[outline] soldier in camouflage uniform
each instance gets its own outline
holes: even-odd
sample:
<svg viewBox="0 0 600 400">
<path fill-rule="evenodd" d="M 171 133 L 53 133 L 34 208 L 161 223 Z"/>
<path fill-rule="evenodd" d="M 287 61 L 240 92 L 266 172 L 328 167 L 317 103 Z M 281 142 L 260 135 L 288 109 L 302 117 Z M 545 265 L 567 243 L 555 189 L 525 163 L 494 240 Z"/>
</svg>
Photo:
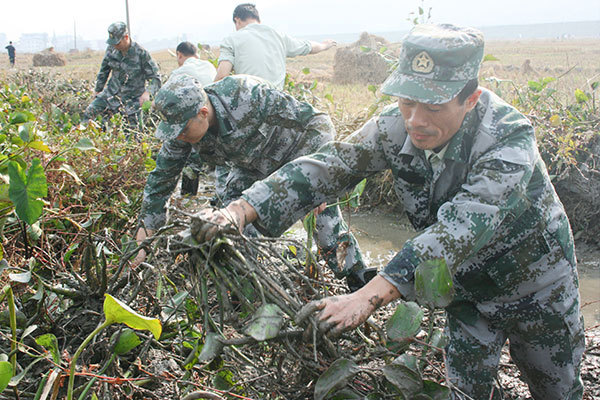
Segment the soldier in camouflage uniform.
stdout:
<svg viewBox="0 0 600 400">
<path fill-rule="evenodd" d="M 199 81 L 187 74 L 171 78 L 158 93 L 155 100 L 155 108 L 163 118 L 155 134 L 163 143 L 156 160 L 156 167 L 149 175 L 144 191 L 141 219 L 144 228 L 138 230 L 137 241 L 145 239 L 148 229 L 151 233 L 165 223 L 165 205 L 176 186 L 178 178 L 193 147 L 205 164 L 221 166 L 227 164 L 231 167 L 222 192 L 222 201 L 226 204 L 240 196 L 242 191 L 258 180 L 263 179 L 286 163 L 300 156 L 316 151 L 320 146 L 334 138 L 335 130 L 328 115 L 314 109 L 310 104 L 298 101 L 287 93 L 274 89 L 270 83 L 248 75 L 231 76 L 203 88 Z M 353 278 L 364 267 L 357 242 L 342 219 L 340 210 L 338 206 L 325 209 L 317 218 L 317 241 L 328 264 L 339 278 L 352 273 Z M 338 265 L 337 248 L 345 250 L 339 255 L 344 265 Z M 141 251 L 138 261 L 146 256 Z"/>
<path fill-rule="evenodd" d="M 98 115 L 106 112 L 115 113 L 119 111 L 123 113 L 130 129 L 137 127 L 141 114 L 141 105 L 159 90 L 161 83 L 158 66 L 147 51 L 138 44 L 130 39 L 126 24 L 122 22 L 117 22 L 110 25 L 108 29 L 109 35 L 107 42 L 108 46 L 99 71 L 95 87 L 95 97 L 91 104 L 87 107 L 84 113 L 84 123 Z M 146 90 L 146 81 L 150 82 Z"/>
<path fill-rule="evenodd" d="M 489 399 L 496 375 L 502 347 L 509 339 L 511 355 L 535 399 L 581 399 L 583 390 L 580 374 L 581 359 L 585 347 L 573 237 L 565 211 L 553 187 L 537 148 L 533 127 L 525 117 L 490 91 L 478 87 L 477 76 L 483 53 L 483 39 L 480 31 L 449 25 L 418 25 L 404 39 L 398 68 L 383 85 L 382 92 L 399 98 L 398 105 L 391 105 L 352 135 L 347 142 L 330 142 L 315 154 L 292 161 L 265 180 L 256 183 L 244 192 L 242 198 L 219 213 L 205 213 L 205 219 L 224 226 L 221 214 L 226 211 L 237 220 L 250 222 L 275 235 L 320 202 L 329 201 L 350 188 L 362 179 L 382 170 L 391 169 L 394 179 L 394 187 L 412 223 L 421 232 L 406 243 L 389 264 L 362 289 L 352 294 L 327 298 L 314 303 L 324 330 L 331 329 L 334 334 L 359 326 L 378 308 L 397 298 L 415 300 L 414 269 L 425 260 L 444 258 L 451 271 L 456 292 L 453 301 L 447 308 L 447 370 L 454 384 L 473 399 Z M 218 231 L 218 226 L 207 230 L 207 239 Z"/>
</svg>

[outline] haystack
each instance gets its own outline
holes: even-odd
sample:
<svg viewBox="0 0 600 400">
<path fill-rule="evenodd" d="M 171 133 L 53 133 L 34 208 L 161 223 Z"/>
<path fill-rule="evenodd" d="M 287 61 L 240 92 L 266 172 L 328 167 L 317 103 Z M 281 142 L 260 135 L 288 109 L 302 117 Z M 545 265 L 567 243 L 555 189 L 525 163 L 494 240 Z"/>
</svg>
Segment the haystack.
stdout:
<svg viewBox="0 0 600 400">
<path fill-rule="evenodd" d="M 59 53 L 55 53 L 53 48 L 51 47 L 46 49 L 39 53 L 36 53 L 33 57 L 33 66 L 66 66 L 66 61 L 65 56 Z"/>
<path fill-rule="evenodd" d="M 334 58 L 334 82 L 343 84 L 348 83 L 356 83 L 379 84 L 383 82 L 389 74 L 389 64 L 378 51 L 383 47 L 389 48 L 390 43 L 383 38 L 363 32 L 357 41 L 348 46 L 338 48 Z"/>
</svg>

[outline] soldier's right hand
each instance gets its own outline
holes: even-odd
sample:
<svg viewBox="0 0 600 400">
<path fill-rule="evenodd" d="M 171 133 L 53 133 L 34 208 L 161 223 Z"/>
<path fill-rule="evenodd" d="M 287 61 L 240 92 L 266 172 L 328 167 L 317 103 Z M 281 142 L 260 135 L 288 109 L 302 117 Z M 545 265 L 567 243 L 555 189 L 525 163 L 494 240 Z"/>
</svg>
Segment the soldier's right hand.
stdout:
<svg viewBox="0 0 600 400">
<path fill-rule="evenodd" d="M 209 241 L 221 233 L 230 233 L 241 232 L 243 229 L 243 225 L 240 229 L 240 217 L 234 213 L 230 213 L 226 208 L 220 209 L 204 208 L 192 218 L 191 231 L 195 239 L 200 243 Z"/>
<path fill-rule="evenodd" d="M 236 232 L 241 233 L 246 225 L 254 221 L 258 217 L 255 210 L 245 199 L 239 199 L 230 203 L 227 207 L 220 209 L 205 208 L 198 213 L 192 220 L 191 231 L 196 240 L 201 243 L 211 240 L 220 233 L 230 232 L 228 233 Z"/>
</svg>

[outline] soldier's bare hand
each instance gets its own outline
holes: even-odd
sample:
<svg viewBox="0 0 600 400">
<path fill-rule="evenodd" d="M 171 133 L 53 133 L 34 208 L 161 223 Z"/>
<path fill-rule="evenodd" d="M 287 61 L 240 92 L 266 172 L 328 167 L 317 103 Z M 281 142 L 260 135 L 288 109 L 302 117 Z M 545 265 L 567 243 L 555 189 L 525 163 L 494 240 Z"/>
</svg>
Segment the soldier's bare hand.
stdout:
<svg viewBox="0 0 600 400">
<path fill-rule="evenodd" d="M 227 232 L 229 233 L 240 232 L 240 218 L 234 213 L 229 212 L 227 209 L 219 209 L 205 208 L 194 216 L 191 228 L 193 235 L 197 241 L 201 243 L 209 241 L 218 235 L 218 234 Z"/>
</svg>

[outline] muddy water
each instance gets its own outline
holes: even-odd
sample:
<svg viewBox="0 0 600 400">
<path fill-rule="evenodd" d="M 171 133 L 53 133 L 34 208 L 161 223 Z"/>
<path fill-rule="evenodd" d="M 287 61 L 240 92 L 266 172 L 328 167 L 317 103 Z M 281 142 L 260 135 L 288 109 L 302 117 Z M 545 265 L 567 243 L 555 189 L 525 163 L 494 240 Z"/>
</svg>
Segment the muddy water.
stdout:
<svg viewBox="0 0 600 400">
<path fill-rule="evenodd" d="M 416 234 L 405 217 L 400 218 L 395 214 L 376 211 L 367 213 L 353 214 L 347 220 L 356 236 L 363 252 L 367 258 L 369 266 L 375 266 L 383 268 L 405 241 Z M 584 317 L 586 327 L 591 327 L 600 324 L 600 250 L 579 243 L 577 247 L 579 277 Z"/>
</svg>

